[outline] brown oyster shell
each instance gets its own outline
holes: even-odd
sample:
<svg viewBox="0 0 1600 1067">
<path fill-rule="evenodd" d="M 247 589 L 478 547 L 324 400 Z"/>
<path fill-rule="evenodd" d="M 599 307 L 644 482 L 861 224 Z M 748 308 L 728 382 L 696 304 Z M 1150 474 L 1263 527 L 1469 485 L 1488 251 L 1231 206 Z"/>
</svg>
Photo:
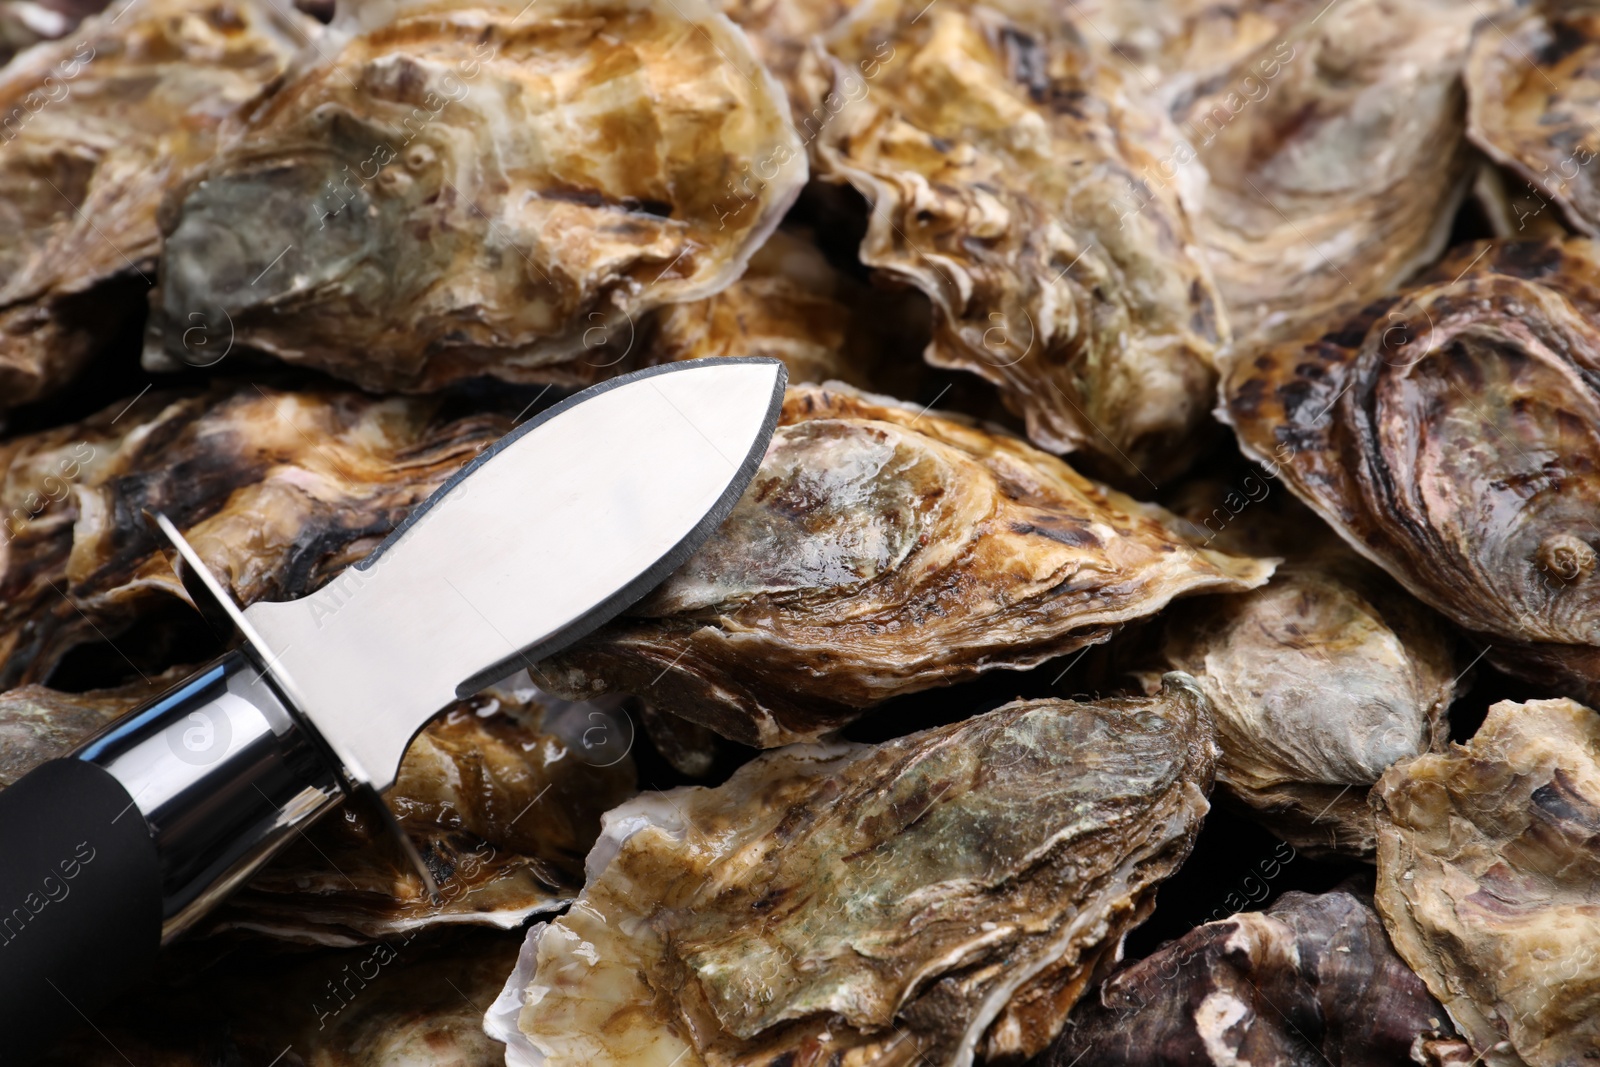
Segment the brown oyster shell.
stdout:
<svg viewBox="0 0 1600 1067">
<path fill-rule="evenodd" d="M 1190 672 L 1213 702 L 1221 756 L 1217 769 L 1218 785 L 1281 838 L 1313 855 L 1329 852 L 1371 856 L 1377 844 L 1366 793 L 1390 764 L 1443 745 L 1447 735 L 1445 716 L 1461 672 L 1442 621 L 1369 564 L 1350 553 L 1333 552 L 1313 561 L 1294 561 L 1280 566 L 1267 586 L 1236 595 L 1199 598 L 1174 607 L 1165 620 L 1164 657 L 1169 668 Z"/>
<path fill-rule="evenodd" d="M 1379 296 L 1437 257 L 1445 246 L 1454 213 L 1476 167 L 1465 136 L 1464 97 L 1459 78 L 1475 22 L 1505 5 L 1444 0 L 1342 0 L 1313 5 L 1302 19 L 1177 104 L 1173 117 L 1210 179 L 1195 224 L 1241 349 L 1252 335 L 1281 336 L 1341 305 Z M 1158 183 L 1186 170 L 1185 159 L 1162 160 Z"/>
<path fill-rule="evenodd" d="M 716 789 L 697 787 L 644 796 L 609 813 L 582 898 L 564 918 L 534 929 L 489 1025 L 525 1061 L 561 1067 L 682 1060 L 686 1067 L 785 1062 L 968 1067 L 975 1059 L 1014 1063 L 1048 1044 L 1099 962 L 1114 954 L 1123 932 L 1153 906 L 1153 888 L 1184 859 L 1206 809 L 1213 753 L 1206 698 L 1176 673 L 1161 696 L 1082 704 L 1058 700 L 1020 701 L 975 718 L 873 746 L 842 744 L 799 746 L 764 754 Z"/>
<path fill-rule="evenodd" d="M 1276 462 L 1287 484 L 1352 544 L 1439 611 L 1479 637 L 1489 659 L 1504 669 L 1581 696 L 1600 697 L 1600 574 L 1596 574 L 1596 501 L 1600 499 L 1600 337 L 1593 324 L 1600 311 L 1600 248 L 1586 238 L 1554 242 L 1482 244 L 1461 248 L 1411 288 L 1330 323 L 1321 337 L 1276 345 L 1231 368 L 1225 383 L 1226 411 L 1247 453 Z"/>
<path fill-rule="evenodd" d="M 1600 12 L 1581 4 L 1533 4 L 1516 17 L 1498 20 L 1494 29 L 1481 31 L 1474 41 L 1465 73 L 1469 102 L 1469 134 L 1474 144 L 1510 171 L 1518 185 L 1525 183 L 1533 202 L 1520 209 L 1519 220 L 1544 213 L 1547 197 L 1576 229 L 1590 236 L 1600 236 L 1600 182 L 1594 164 L 1600 143 Z"/>
<path fill-rule="evenodd" d="M 588 705 L 574 718 L 563 705 L 528 687 L 500 686 L 451 707 L 423 729 L 409 746 L 386 801 L 440 885 L 441 903 L 432 902 L 419 876 L 369 813 L 347 807 L 326 816 L 234 893 L 206 922 L 204 931 L 246 930 L 295 941 L 336 946 L 409 935 L 425 927 L 465 923 L 515 928 L 531 915 L 552 912 L 568 904 L 583 884 L 583 858 L 598 836 L 603 812 L 634 794 L 634 767 L 626 754 L 610 762 L 586 757 L 579 738 L 594 725 Z M 79 694 L 28 684 L 0 695 L 0 788 L 43 761 L 64 755 L 114 719 L 190 676 L 187 668 L 176 668 L 157 680 Z"/>
<path fill-rule="evenodd" d="M 487 374 L 514 381 L 588 381 L 597 376 L 589 357 L 600 340 L 624 333 L 653 307 L 708 296 L 732 281 L 777 223 L 805 180 L 806 162 L 782 95 L 736 28 L 702 0 L 540 0 L 397 0 L 356 6 L 333 23 L 320 60 L 306 63 L 247 115 L 213 162 L 177 195 L 168 221 L 148 352 L 196 363 L 189 338 L 197 323 L 227 334 L 237 345 L 331 373 L 373 390 L 427 391 L 461 378 Z"/>
<path fill-rule="evenodd" d="M 711 297 L 660 308 L 651 318 L 639 366 L 701 358 L 763 356 L 782 360 L 792 383 L 844 382 L 864 389 L 889 381 L 906 384 L 906 369 L 894 366 L 896 356 L 917 357 L 898 340 L 908 318 L 917 311 L 891 294 L 873 292 L 843 275 L 803 236 L 779 229 L 754 253 L 743 276 Z M 605 363 L 605 353 L 590 358 L 595 364 Z"/>
<path fill-rule="evenodd" d="M 272 0 L 220 0 L 202 6 L 179 0 L 125 0 L 58 41 L 38 46 L 0 70 L 0 408 L 35 400 L 66 382 L 137 311 L 146 285 L 152 280 L 159 241 L 156 212 L 166 185 L 211 156 L 222 120 L 286 68 L 293 51 L 321 28 L 312 20 Z"/>
<path fill-rule="evenodd" d="M 319 391 L 296 393 L 249 385 L 221 385 L 195 396 L 148 393 L 77 423 L 0 443 L 0 687 L 45 680 L 66 652 L 83 641 L 117 640 L 124 627 L 160 606 L 187 600 L 144 510 L 161 511 L 172 519 L 239 603 L 301 597 L 370 551 L 421 500 L 510 427 L 510 420 L 492 415 L 440 418 L 437 400 L 374 399 L 360 394 Z"/>
<path fill-rule="evenodd" d="M 6 65 L 17 52 L 41 41 L 60 39 L 73 31 L 83 19 L 105 9 L 105 0 L 0 0 L 0 66 Z"/>
<path fill-rule="evenodd" d="M 1155 613 L 1176 596 L 1209 590 L 1237 591 L 1263 584 L 1273 563 L 1196 548 L 1172 530 L 1173 516 L 1080 477 L 1066 464 L 1002 433 L 842 387 L 791 387 L 771 446 L 750 487 L 718 533 L 648 597 L 593 635 L 538 666 L 535 681 L 572 698 L 626 690 L 735 740 L 764 747 L 819 738 L 882 700 L 998 669 L 1024 669 L 1108 637 L 1121 624 Z"/>
<path fill-rule="evenodd" d="M 810 56 L 796 117 L 820 178 L 852 185 L 872 207 L 861 260 L 926 292 L 935 308 L 934 338 L 925 355 L 935 366 L 970 370 L 999 385 L 1009 404 L 1025 415 L 1031 439 L 1051 451 L 1087 450 L 1126 479 L 1158 480 L 1193 459 L 1186 445 L 1203 425 L 1214 378 L 1213 352 L 1229 333 L 1179 192 L 1169 186 L 1134 197 L 1138 173 L 1168 151 L 1173 131 L 1160 112 L 1134 106 L 1117 71 L 1096 62 L 1049 6 L 873 0 L 859 4 L 820 38 L 824 49 Z"/>
<path fill-rule="evenodd" d="M 1268 1065 L 1275 1067 L 1391 1067 L 1411 1061 L 1414 1046 L 1456 1044 L 1438 1032 L 1448 1027 L 1443 1009 L 1392 948 L 1368 896 L 1342 888 L 1322 895 L 1289 891 L 1264 912 L 1244 912 L 1204 925 L 1115 973 L 1081 1003 L 1042 1067 L 1176 1067 L 1193 1064 Z"/>
<path fill-rule="evenodd" d="M 1600 851 L 1600 714 L 1565 699 L 1496 703 L 1470 743 L 1400 764 L 1388 770 L 1373 793 L 1379 828 L 1377 905 L 1398 951 L 1440 1000 L 1488 1067 L 1555 1067 L 1588 1061 L 1600 1046 Z"/>
</svg>

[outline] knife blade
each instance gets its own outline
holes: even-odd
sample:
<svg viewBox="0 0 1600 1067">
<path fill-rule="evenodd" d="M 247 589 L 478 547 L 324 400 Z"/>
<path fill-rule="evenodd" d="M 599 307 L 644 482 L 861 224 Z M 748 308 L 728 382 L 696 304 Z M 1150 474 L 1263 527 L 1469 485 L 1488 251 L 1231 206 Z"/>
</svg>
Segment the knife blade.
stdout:
<svg viewBox="0 0 1600 1067">
<path fill-rule="evenodd" d="M 181 933 L 344 794 L 369 795 L 392 784 L 411 738 L 443 707 L 572 643 L 634 602 L 686 559 L 725 518 L 754 475 L 776 424 L 787 380 L 782 363 L 768 359 L 714 359 L 664 365 L 614 379 L 562 401 L 502 438 L 423 502 L 365 559 L 305 598 L 238 608 L 169 521 L 157 520 L 181 557 L 184 583 L 199 604 L 233 620 L 244 646 L 102 731 L 68 757 L 43 764 L 0 794 L 0 1011 L 8 1039 L 0 1061 L 15 1061 L 28 1036 L 89 1014 L 152 965 L 159 945 Z"/>
</svg>

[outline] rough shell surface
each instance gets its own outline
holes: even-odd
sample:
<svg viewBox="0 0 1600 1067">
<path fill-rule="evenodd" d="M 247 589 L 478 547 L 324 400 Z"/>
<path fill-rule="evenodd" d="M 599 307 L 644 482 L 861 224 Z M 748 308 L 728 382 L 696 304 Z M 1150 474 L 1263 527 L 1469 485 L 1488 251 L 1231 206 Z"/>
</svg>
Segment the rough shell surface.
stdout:
<svg viewBox="0 0 1600 1067">
<path fill-rule="evenodd" d="M 128 320 L 135 317 L 154 273 L 159 241 L 157 213 L 165 187 L 211 156 L 224 118 L 282 72 L 296 49 L 321 29 L 314 21 L 273 0 L 220 0 L 203 6 L 181 0 L 125 0 L 60 40 L 35 47 L 0 70 L 0 408 L 35 400 L 65 383 Z"/>
<path fill-rule="evenodd" d="M 1218 785 L 1282 838 L 1312 854 L 1332 851 L 1371 857 L 1376 844 L 1367 794 L 1387 766 L 1445 743 L 1445 715 L 1461 671 L 1442 621 L 1354 553 L 1336 551 L 1315 562 L 1292 562 L 1281 566 L 1267 586 L 1242 594 L 1200 598 L 1176 607 L 1166 618 L 1164 654 L 1168 667 L 1192 674 L 1214 703 L 1220 751 Z"/>
<path fill-rule="evenodd" d="M 841 387 L 791 387 L 772 445 L 747 492 L 717 534 L 670 578 L 618 620 L 538 667 L 534 680 L 572 698 L 627 690 L 735 740 L 764 747 L 817 738 L 887 698 L 1001 669 L 1024 669 L 1110 636 L 1117 625 L 1155 613 L 1176 596 L 1208 590 L 1237 591 L 1265 583 L 1273 563 L 1196 548 L 1172 530 L 1173 516 L 1083 478 L 1062 462 L 1007 435 Z"/>
<path fill-rule="evenodd" d="M 1364 302 L 1382 294 L 1439 256 L 1475 166 L 1465 134 L 1464 95 L 1459 79 L 1475 22 L 1504 5 L 1443 0 L 1343 0 L 1312 6 L 1304 17 L 1180 103 L 1173 116 L 1209 178 L 1195 224 L 1244 357 L 1252 351 L 1251 335 L 1282 336 L 1344 304 Z M 1178 155 L 1159 161 L 1158 182 L 1193 168 Z"/>
<path fill-rule="evenodd" d="M 1466 69 L 1471 138 L 1479 148 L 1510 171 L 1512 183 L 1531 194 L 1516 221 L 1545 214 L 1546 198 L 1554 203 L 1573 227 L 1590 236 L 1600 235 L 1600 189 L 1593 164 L 1600 149 L 1600 12 L 1576 5 L 1530 5 L 1518 18 L 1499 21 L 1499 32 L 1479 32 Z"/>
<path fill-rule="evenodd" d="M 1084 704 L 1055 700 L 1017 702 L 978 717 L 878 745 L 806 745 L 763 754 L 721 786 L 648 794 L 609 813 L 582 898 L 564 918 L 531 930 L 517 971 L 488 1019 L 491 1031 L 510 1041 L 508 1063 L 562 1067 L 683 1062 L 711 1067 L 799 1062 L 967 1067 L 975 1058 L 1013 1063 L 1045 1047 L 1099 963 L 1112 957 L 1125 930 L 1147 913 L 1155 886 L 1184 859 L 1206 809 L 1213 756 L 1207 701 L 1188 679 L 1174 673 L 1161 696 Z"/>
<path fill-rule="evenodd" d="M 1596 567 L 1600 490 L 1600 246 L 1583 237 L 1551 242 L 1503 242 L 1464 246 L 1403 292 L 1330 321 L 1321 335 L 1273 346 L 1231 368 L 1224 385 L 1226 411 L 1247 454 L 1275 462 L 1287 485 L 1354 546 L 1479 641 L 1490 662 L 1579 697 L 1600 696 L 1600 576 Z"/>
<path fill-rule="evenodd" d="M 930 8 L 913 0 L 870 0 L 828 30 L 806 62 L 796 120 L 821 178 L 852 184 L 871 207 L 861 260 L 926 292 L 935 307 L 934 338 L 926 354 L 935 366 L 970 370 L 999 385 L 1010 404 L 1026 417 L 1030 438 L 1051 451 L 1087 450 L 1125 480 L 1161 479 L 1193 458 L 1186 446 L 1204 424 L 1214 382 L 1213 353 L 1229 332 L 1179 190 L 1140 185 L 1139 173 L 1171 149 L 1174 132 L 1161 111 L 1133 105 L 1115 69 L 1097 63 L 1046 5 L 942 3 Z"/>
<path fill-rule="evenodd" d="M 1600 1046 L 1600 820 L 1600 715 L 1568 699 L 1497 703 L 1469 743 L 1399 764 L 1387 772 L 1373 793 L 1379 831 L 1377 905 L 1398 951 L 1440 1000 L 1488 1067 L 1554 1067 L 1588 1062 Z"/>
<path fill-rule="evenodd" d="M 532 7 L 510 0 L 399 0 L 359 5 L 336 20 L 321 51 L 243 118 L 223 149 L 176 199 L 166 226 L 161 278 L 147 351 L 192 364 L 195 322 L 229 334 L 235 344 L 337 375 L 370 389 L 421 391 L 476 374 L 521 381 L 587 381 L 598 339 L 625 332 L 654 306 L 708 296 L 734 280 L 789 206 L 806 176 L 806 161 L 782 95 L 735 26 L 700 0 L 547 0 Z"/>
<path fill-rule="evenodd" d="M 1393 1067 L 1411 1062 L 1415 1044 L 1448 1042 L 1446 1014 L 1421 981 L 1396 954 L 1367 896 L 1342 888 L 1323 895 L 1288 892 L 1264 912 L 1245 912 L 1201 926 L 1114 974 L 1081 1002 L 1046 1061 L 1046 1067 L 1241 1067 L 1244 1063 L 1277 1067 Z"/>
</svg>

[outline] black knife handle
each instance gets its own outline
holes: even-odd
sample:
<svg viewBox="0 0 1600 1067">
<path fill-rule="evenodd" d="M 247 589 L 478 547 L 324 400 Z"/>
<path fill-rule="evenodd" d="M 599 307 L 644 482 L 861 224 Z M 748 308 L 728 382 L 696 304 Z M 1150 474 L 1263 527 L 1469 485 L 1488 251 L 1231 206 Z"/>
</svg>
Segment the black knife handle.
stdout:
<svg viewBox="0 0 1600 1067">
<path fill-rule="evenodd" d="M 161 883 L 156 844 L 123 785 L 108 772 L 91 763 L 66 757 L 43 764 L 0 793 L 0 910 L 0 1030 L 7 1038 L 44 1038 L 77 1023 L 79 1011 L 93 1011 L 120 991 L 124 976 L 145 973 L 154 962 L 161 936 Z M 0 1063 L 24 1063 L 14 1047 L 0 1054 Z"/>
<path fill-rule="evenodd" d="M 147 973 L 160 945 L 183 931 L 342 797 L 340 782 L 318 737 L 300 721 L 249 651 L 230 652 L 201 672 L 112 724 L 66 758 L 45 763 L 0 793 L 0 1036 L 0 1064 L 23 1062 L 18 1051 L 29 1035 L 42 1040 L 81 1018 L 94 1022 L 96 1011 Z"/>
</svg>

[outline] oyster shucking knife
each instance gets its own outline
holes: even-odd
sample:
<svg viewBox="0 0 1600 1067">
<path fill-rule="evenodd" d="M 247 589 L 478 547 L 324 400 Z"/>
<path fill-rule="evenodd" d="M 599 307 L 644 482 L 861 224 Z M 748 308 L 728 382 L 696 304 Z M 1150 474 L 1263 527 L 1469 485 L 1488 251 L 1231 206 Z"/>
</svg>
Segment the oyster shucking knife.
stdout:
<svg viewBox="0 0 1600 1067">
<path fill-rule="evenodd" d="M 371 798 L 392 784 L 411 738 L 442 708 L 567 645 L 636 601 L 699 546 L 729 512 L 754 474 L 775 426 L 787 380 L 782 364 L 772 359 L 719 359 L 672 364 L 627 375 L 577 394 L 504 437 L 423 502 L 371 555 L 307 597 L 238 609 L 169 521 L 155 517 L 181 558 L 185 584 L 201 608 L 226 613 L 243 637 L 243 646 L 109 727 L 68 756 L 45 763 L 0 793 L 0 1010 L 8 1062 L 14 1062 L 26 1034 L 43 1035 L 87 1017 L 153 965 L 159 946 L 183 931 L 346 792 Z"/>
</svg>

